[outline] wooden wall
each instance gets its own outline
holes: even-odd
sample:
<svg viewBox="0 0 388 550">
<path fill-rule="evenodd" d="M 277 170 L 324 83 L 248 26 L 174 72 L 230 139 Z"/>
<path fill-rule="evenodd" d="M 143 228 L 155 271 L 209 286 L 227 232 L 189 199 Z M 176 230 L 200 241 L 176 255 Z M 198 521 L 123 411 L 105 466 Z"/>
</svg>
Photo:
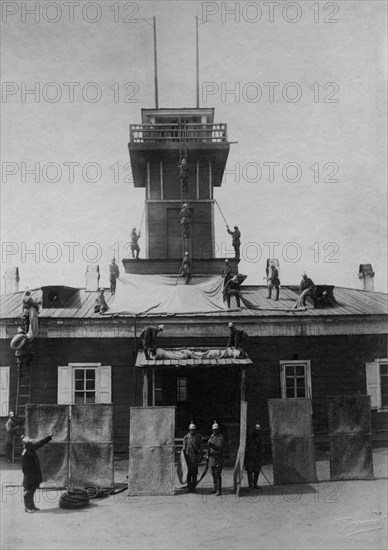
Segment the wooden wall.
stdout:
<svg viewBox="0 0 388 550">
<path fill-rule="evenodd" d="M 313 411 L 313 425 L 316 438 L 327 442 L 327 396 L 346 394 L 366 393 L 365 362 L 387 357 L 387 335 L 359 335 L 355 336 L 297 337 L 250 337 L 248 351 L 254 366 L 247 369 L 246 387 L 248 406 L 248 429 L 260 418 L 264 431 L 268 433 L 268 414 L 267 399 L 280 397 L 280 375 L 279 360 L 311 360 Z M 51 338 L 34 340 L 35 357 L 33 365 L 32 402 L 46 404 L 57 403 L 57 367 L 72 362 L 97 362 L 112 366 L 112 399 L 115 406 L 114 425 L 114 444 L 116 453 L 128 453 L 128 410 L 130 406 L 141 405 L 141 393 L 142 375 L 141 370 L 134 367 L 135 362 L 134 339 L 126 338 L 74 339 L 60 339 Z M 205 334 L 200 338 L 172 338 L 162 335 L 159 342 L 162 347 L 225 347 L 228 335 L 226 330 L 220 336 L 209 338 Z M 16 360 L 7 340 L 1 340 L 1 366 L 11 366 L 11 389 L 10 404 L 14 407 L 16 388 Z M 379 413 L 372 411 L 373 435 L 375 440 L 388 440 L 387 413 Z M 216 367 L 213 376 L 218 376 Z"/>
</svg>

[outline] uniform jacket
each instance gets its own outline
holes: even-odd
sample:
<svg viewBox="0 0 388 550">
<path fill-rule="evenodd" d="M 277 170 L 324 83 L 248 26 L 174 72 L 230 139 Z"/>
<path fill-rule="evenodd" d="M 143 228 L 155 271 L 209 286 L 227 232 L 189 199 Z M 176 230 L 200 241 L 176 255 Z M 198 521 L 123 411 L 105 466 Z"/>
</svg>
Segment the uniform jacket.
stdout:
<svg viewBox="0 0 388 550">
<path fill-rule="evenodd" d="M 27 335 L 23 335 L 25 336 L 25 342 L 22 347 L 18 349 L 14 352 L 16 357 L 21 356 L 33 354 L 33 351 L 31 341 Z"/>
<path fill-rule="evenodd" d="M 140 336 L 144 344 L 145 345 L 149 347 L 153 347 L 156 345 L 156 341 L 158 333 L 158 331 L 157 327 L 153 326 L 147 326 L 142 332 Z"/>
<path fill-rule="evenodd" d="M 223 458 L 224 438 L 222 434 L 218 433 L 219 434 L 212 434 L 208 441 L 208 451 L 209 465 L 212 467 L 218 466 L 216 465 L 222 466 L 223 462 Z"/>
<path fill-rule="evenodd" d="M 240 239 L 241 235 L 241 232 L 238 230 L 232 231 L 229 229 L 227 229 L 228 233 L 232 236 L 232 245 L 240 245 L 241 243 Z"/>
<path fill-rule="evenodd" d="M 109 267 L 110 280 L 114 280 L 117 278 L 119 278 L 120 272 L 119 274 L 119 269 L 117 265 L 118 264 L 115 264 L 111 263 Z"/>
<path fill-rule="evenodd" d="M 315 286 L 313 282 L 310 278 L 302 279 L 302 280 L 300 284 L 300 291 L 303 291 L 309 288 L 311 288 L 313 291 L 315 288 Z"/>
<path fill-rule="evenodd" d="M 23 482 L 23 487 L 27 490 L 34 490 L 39 487 L 39 486 L 42 481 L 42 476 L 39 459 L 36 453 L 37 449 L 43 446 L 51 440 L 53 436 L 49 436 L 37 441 L 32 441 L 26 444 L 25 445 L 22 454 L 22 470 L 24 475 Z"/>
<path fill-rule="evenodd" d="M 15 419 L 13 418 L 9 418 L 6 423 L 5 425 L 6 429 L 6 443 L 12 443 L 15 434 L 18 429 L 18 426 Z"/>
<path fill-rule="evenodd" d="M 276 268 L 270 271 L 272 271 L 272 272 L 270 276 L 270 282 L 272 286 L 276 287 L 280 286 L 279 274 L 277 269 Z"/>
<path fill-rule="evenodd" d="M 30 308 L 33 307 L 39 312 L 39 303 L 36 301 L 30 296 L 26 296 L 23 298 L 22 307 L 22 313 L 24 316 L 28 316 Z"/>
<path fill-rule="evenodd" d="M 232 331 L 231 330 L 230 335 L 227 343 L 227 347 L 239 347 L 240 343 L 245 343 L 248 337 L 248 335 L 244 330 L 238 329 L 236 329 Z"/>
<path fill-rule="evenodd" d="M 191 434 L 189 433 L 184 436 L 182 449 L 185 455 L 188 467 L 196 467 L 202 460 L 202 455 L 203 447 L 202 438 L 199 433 Z"/>
</svg>

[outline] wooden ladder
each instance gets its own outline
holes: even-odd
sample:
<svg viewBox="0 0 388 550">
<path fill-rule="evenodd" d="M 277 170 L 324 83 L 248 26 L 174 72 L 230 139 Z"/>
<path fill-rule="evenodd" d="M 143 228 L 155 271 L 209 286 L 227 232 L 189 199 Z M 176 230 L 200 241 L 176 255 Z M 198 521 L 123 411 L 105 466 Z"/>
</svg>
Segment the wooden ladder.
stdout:
<svg viewBox="0 0 388 550">
<path fill-rule="evenodd" d="M 16 400 L 15 413 L 17 419 L 23 421 L 18 427 L 25 429 L 26 405 L 30 403 L 31 397 L 32 366 L 32 362 L 30 362 L 29 367 L 23 366 L 24 375 L 20 377 L 20 372 L 18 372 L 18 376 Z M 23 446 L 19 435 L 14 438 L 12 461 L 13 463 L 15 459 L 20 459 Z"/>
</svg>

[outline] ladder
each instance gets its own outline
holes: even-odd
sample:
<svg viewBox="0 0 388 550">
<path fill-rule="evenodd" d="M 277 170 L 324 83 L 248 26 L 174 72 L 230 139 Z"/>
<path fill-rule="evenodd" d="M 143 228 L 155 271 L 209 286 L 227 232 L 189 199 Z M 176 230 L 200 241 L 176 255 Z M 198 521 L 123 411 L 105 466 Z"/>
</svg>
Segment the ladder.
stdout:
<svg viewBox="0 0 388 550">
<path fill-rule="evenodd" d="M 23 366 L 24 376 L 20 376 L 20 372 L 18 372 L 17 390 L 15 412 L 16 418 L 22 420 L 22 423 L 18 426 L 25 428 L 26 405 L 30 403 L 31 399 L 32 364 L 31 360 L 28 367 Z M 12 458 L 12 463 L 15 459 L 20 459 L 22 448 L 23 446 L 19 435 L 14 438 Z"/>
</svg>

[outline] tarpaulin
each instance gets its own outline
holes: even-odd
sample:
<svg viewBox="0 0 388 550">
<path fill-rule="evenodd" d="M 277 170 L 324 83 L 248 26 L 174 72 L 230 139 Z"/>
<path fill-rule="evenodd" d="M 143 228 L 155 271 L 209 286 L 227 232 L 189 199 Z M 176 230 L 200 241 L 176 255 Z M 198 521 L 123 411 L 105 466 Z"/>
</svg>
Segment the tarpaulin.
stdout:
<svg viewBox="0 0 388 550">
<path fill-rule="evenodd" d="M 187 313 L 209 313 L 226 310 L 222 295 L 223 285 L 223 280 L 220 276 L 206 277 L 193 277 L 188 285 L 182 284 L 175 276 L 159 275 L 131 275 L 122 275 L 117 281 L 114 301 L 109 304 L 109 310 L 107 314 L 114 314 L 125 313 L 138 314 L 148 312 L 164 314 Z"/>
<path fill-rule="evenodd" d="M 219 349 L 215 349 L 203 351 L 198 350 L 184 349 L 178 349 L 168 350 L 157 347 L 155 360 L 168 359 L 206 359 L 229 358 L 239 358 L 244 355 L 241 351 L 233 348 Z"/>
<path fill-rule="evenodd" d="M 128 495 L 170 495 L 174 494 L 175 477 L 174 466 L 175 407 L 138 407 L 130 409 L 129 465 L 128 484 Z"/>
</svg>

